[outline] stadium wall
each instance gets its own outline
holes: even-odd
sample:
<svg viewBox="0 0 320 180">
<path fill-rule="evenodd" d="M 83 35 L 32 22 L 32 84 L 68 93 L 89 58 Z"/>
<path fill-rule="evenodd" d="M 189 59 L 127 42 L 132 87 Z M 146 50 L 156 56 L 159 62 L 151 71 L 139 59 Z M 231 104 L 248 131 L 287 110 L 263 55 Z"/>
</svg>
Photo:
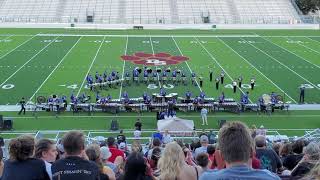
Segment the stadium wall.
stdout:
<svg viewBox="0 0 320 180">
<path fill-rule="evenodd" d="M 0 28 L 68 28 L 73 29 L 71 28 L 80 29 L 133 29 L 134 26 L 141 26 L 145 29 L 161 29 L 165 30 L 180 29 L 201 29 L 205 30 L 214 29 L 312 29 L 317 30 L 315 29 L 320 29 L 320 24 L 73 24 L 74 27 L 71 27 L 71 24 L 67 23 L 1 23 Z"/>
</svg>

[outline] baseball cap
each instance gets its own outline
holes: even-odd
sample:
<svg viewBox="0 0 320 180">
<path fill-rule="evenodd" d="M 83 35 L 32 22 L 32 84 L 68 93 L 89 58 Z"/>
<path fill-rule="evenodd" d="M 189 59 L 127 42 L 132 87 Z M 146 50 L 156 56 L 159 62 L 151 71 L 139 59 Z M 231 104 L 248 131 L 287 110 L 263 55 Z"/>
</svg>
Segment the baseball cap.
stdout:
<svg viewBox="0 0 320 180">
<path fill-rule="evenodd" d="M 100 148 L 101 154 L 101 156 L 102 160 L 106 160 L 112 156 L 112 154 L 109 149 L 108 147 L 104 146 Z"/>
</svg>

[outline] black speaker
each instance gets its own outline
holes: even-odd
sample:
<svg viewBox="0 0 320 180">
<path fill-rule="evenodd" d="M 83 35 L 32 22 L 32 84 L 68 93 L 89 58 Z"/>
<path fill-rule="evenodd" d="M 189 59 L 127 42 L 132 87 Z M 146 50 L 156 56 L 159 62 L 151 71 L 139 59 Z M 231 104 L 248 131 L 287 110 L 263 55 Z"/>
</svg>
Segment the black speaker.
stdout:
<svg viewBox="0 0 320 180">
<path fill-rule="evenodd" d="M 11 130 L 13 126 L 13 124 L 12 120 L 8 119 L 6 120 L 4 120 L 3 123 L 3 129 L 6 130 Z"/>
<path fill-rule="evenodd" d="M 2 130 L 3 126 L 3 115 L 0 115 L 0 127 Z"/>
<path fill-rule="evenodd" d="M 0 137 L 0 147 L 3 147 L 5 145 L 4 142 L 4 138 L 2 137 Z"/>
<path fill-rule="evenodd" d="M 110 127 L 111 125 L 110 129 L 114 131 L 118 130 L 119 128 L 119 126 L 117 120 L 112 120 L 111 123 Z"/>
<path fill-rule="evenodd" d="M 218 125 L 220 129 L 226 122 L 226 120 L 218 120 Z"/>
</svg>

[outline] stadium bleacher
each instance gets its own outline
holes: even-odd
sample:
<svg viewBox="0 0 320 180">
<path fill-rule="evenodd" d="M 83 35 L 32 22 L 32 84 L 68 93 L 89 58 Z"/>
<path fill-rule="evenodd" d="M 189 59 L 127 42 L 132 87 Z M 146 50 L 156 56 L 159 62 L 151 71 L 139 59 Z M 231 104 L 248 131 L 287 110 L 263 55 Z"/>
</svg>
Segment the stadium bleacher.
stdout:
<svg viewBox="0 0 320 180">
<path fill-rule="evenodd" d="M 130 0 L 80 0 L 68 0 L 64 1 L 54 0 L 45 0 L 41 1 L 31 0 L 2 0 L 0 7 L 0 18 L 6 22 L 42 22 L 83 23 L 87 22 L 87 15 L 90 14 L 94 17 L 93 23 L 117 24 L 121 23 L 130 24 L 200 24 L 204 22 L 222 24 L 248 23 L 271 24 L 289 24 L 298 23 L 300 19 L 296 9 L 290 0 L 236 0 L 202 0 L 198 1 L 188 0 Z M 209 17 L 209 20 L 205 22 L 204 17 Z"/>
</svg>

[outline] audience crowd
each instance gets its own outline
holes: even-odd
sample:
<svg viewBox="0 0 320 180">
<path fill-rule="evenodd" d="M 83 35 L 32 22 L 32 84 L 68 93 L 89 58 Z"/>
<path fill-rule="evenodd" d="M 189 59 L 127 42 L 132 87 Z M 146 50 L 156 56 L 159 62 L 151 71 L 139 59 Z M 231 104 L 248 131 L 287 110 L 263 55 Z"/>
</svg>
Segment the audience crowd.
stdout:
<svg viewBox="0 0 320 180">
<path fill-rule="evenodd" d="M 202 133 L 190 143 L 185 143 L 180 140 L 174 140 L 170 135 L 170 131 L 157 132 L 152 135 L 152 141 L 147 149 L 143 148 L 139 139 L 135 139 L 129 146 L 122 130 L 116 138 L 108 137 L 105 141 L 93 143 L 86 145 L 85 136 L 81 131 L 68 131 L 61 140 L 56 143 L 48 139 L 35 140 L 32 136 L 24 135 L 11 140 L 9 146 L 9 159 L 0 162 L 0 172 L 1 180 L 53 180 L 151 180 L 242 180 L 265 180 L 292 179 L 315 180 L 320 179 L 320 145 L 315 142 L 308 142 L 302 139 L 292 142 L 269 142 L 266 138 L 265 133 L 261 133 L 250 130 L 244 123 L 237 122 L 228 122 L 220 129 L 217 140 L 212 138 L 210 134 Z M 141 131 L 141 123 L 137 122 L 135 129 Z M 2 160 L 2 150 L 0 154 Z"/>
</svg>

